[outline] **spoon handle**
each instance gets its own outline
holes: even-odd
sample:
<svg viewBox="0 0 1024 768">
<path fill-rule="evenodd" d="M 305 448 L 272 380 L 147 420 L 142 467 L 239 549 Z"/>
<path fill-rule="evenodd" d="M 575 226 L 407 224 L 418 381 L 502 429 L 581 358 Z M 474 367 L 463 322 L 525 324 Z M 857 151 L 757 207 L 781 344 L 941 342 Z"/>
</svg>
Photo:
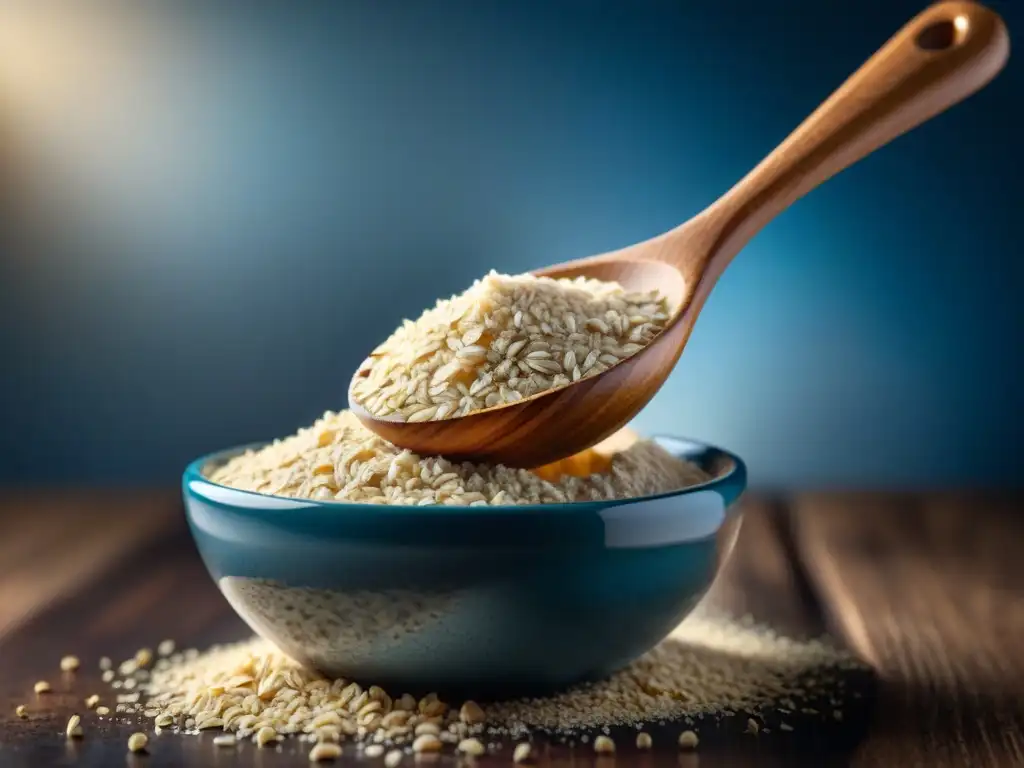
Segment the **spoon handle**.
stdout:
<svg viewBox="0 0 1024 768">
<path fill-rule="evenodd" d="M 981 89 L 1003 68 L 1009 54 L 1009 39 L 1001 18 L 991 10 L 972 2 L 941 2 L 931 6 L 909 22 L 837 90 L 778 147 L 700 217 L 708 239 L 700 257 L 679 255 L 689 263 L 678 265 L 693 277 L 720 272 L 751 237 L 781 211 L 824 181 L 890 141 Z"/>
</svg>

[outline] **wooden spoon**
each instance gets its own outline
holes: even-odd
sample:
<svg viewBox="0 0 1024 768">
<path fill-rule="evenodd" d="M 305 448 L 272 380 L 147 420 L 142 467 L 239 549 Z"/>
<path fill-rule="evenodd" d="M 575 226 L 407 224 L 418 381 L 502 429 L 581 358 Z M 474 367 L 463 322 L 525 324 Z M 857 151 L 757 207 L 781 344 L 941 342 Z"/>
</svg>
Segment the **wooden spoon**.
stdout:
<svg viewBox="0 0 1024 768">
<path fill-rule="evenodd" d="M 710 290 L 735 255 L 771 219 L 813 188 L 883 145 L 982 88 L 1003 68 L 1009 53 L 1009 39 L 1003 21 L 992 11 L 971 2 L 942 2 L 929 7 L 900 30 L 763 161 L 715 203 L 683 225 L 654 238 L 617 251 L 536 270 L 535 274 L 557 278 L 584 276 L 618 282 L 630 290 L 659 289 L 675 310 L 665 330 L 646 348 L 600 374 L 558 389 L 458 418 L 413 424 L 372 417 L 349 393 L 349 407 L 367 427 L 390 442 L 423 455 L 443 454 L 455 458 L 534 468 L 571 456 L 604 439 L 626 424 L 648 403 L 672 372 Z"/>
</svg>

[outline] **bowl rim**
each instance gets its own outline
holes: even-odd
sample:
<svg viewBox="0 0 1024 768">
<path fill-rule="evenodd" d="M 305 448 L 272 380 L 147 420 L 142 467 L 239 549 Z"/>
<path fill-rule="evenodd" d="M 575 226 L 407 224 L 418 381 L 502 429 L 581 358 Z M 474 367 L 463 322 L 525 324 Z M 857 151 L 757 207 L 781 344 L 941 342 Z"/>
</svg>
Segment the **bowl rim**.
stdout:
<svg viewBox="0 0 1024 768">
<path fill-rule="evenodd" d="M 667 498 L 688 496 L 711 490 L 722 496 L 726 507 L 733 505 L 747 488 L 747 465 L 736 453 L 710 443 L 692 438 L 663 434 L 655 434 L 644 437 L 660 444 L 678 457 L 685 445 L 692 451 L 728 459 L 732 464 L 724 473 L 705 482 L 666 492 L 612 500 L 584 501 L 520 505 L 392 505 L 333 500 L 318 500 L 268 494 L 235 488 L 211 481 L 204 473 L 204 469 L 213 462 L 222 462 L 246 451 L 269 445 L 274 441 L 262 441 L 230 447 L 205 454 L 193 460 L 186 466 L 182 478 L 182 487 L 185 494 L 200 496 L 207 502 L 257 515 L 273 512 L 288 512 L 318 508 L 329 510 L 346 509 L 345 514 L 369 513 L 375 516 L 387 515 L 448 516 L 463 514 L 478 516 L 499 515 L 571 514 L 590 513 L 597 510 Z M 204 488 L 216 489 L 212 495 L 200 491 Z M 666 443 L 677 444 L 674 452 Z"/>
</svg>

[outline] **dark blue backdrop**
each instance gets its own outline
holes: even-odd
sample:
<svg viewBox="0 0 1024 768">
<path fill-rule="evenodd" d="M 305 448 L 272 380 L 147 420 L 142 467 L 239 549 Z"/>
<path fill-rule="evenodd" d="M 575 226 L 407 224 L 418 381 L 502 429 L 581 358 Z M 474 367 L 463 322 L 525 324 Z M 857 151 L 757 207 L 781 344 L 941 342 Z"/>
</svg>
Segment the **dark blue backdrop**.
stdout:
<svg viewBox="0 0 1024 768">
<path fill-rule="evenodd" d="M 187 458 L 225 445 L 281 435 L 342 404 L 352 367 L 399 321 L 493 267 L 510 272 L 617 247 L 673 226 L 699 211 L 748 170 L 921 5 L 905 0 L 658 2 L 362 2 L 146 4 L 25 0 L 0 9 L 0 229 L 5 240 L 0 273 L 0 482 L 173 483 Z M 732 447 L 748 458 L 755 482 L 770 484 L 974 485 L 1016 483 L 1021 477 L 1022 251 L 1017 233 L 1024 195 L 1023 65 L 1012 57 L 1009 67 L 989 89 L 827 184 L 769 226 L 735 262 L 714 293 L 674 376 L 638 421 L 642 429 L 694 435 Z M 1008 0 L 994 3 L 1017 36 L 1024 35 L 1024 7 Z"/>
</svg>

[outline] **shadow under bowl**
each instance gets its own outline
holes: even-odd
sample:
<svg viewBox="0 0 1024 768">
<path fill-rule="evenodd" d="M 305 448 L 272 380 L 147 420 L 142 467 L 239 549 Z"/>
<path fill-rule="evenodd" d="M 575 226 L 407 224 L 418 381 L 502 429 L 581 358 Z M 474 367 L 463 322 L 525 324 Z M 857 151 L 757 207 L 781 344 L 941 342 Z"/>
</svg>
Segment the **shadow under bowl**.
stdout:
<svg viewBox="0 0 1024 768">
<path fill-rule="evenodd" d="M 717 532 L 747 483 L 744 463 L 730 452 L 690 440 L 662 437 L 655 440 L 674 455 L 697 463 L 713 476 L 709 482 L 665 494 L 616 501 L 498 507 L 384 506 L 287 498 L 233 489 L 208 481 L 207 472 L 253 445 L 198 458 L 183 473 L 183 492 L 188 521 L 205 565 L 234 609 L 253 630 L 299 662 L 334 677 L 343 677 L 401 692 L 471 692 L 475 698 L 538 694 L 612 673 L 652 648 L 685 617 L 708 589 L 715 567 Z"/>
</svg>

